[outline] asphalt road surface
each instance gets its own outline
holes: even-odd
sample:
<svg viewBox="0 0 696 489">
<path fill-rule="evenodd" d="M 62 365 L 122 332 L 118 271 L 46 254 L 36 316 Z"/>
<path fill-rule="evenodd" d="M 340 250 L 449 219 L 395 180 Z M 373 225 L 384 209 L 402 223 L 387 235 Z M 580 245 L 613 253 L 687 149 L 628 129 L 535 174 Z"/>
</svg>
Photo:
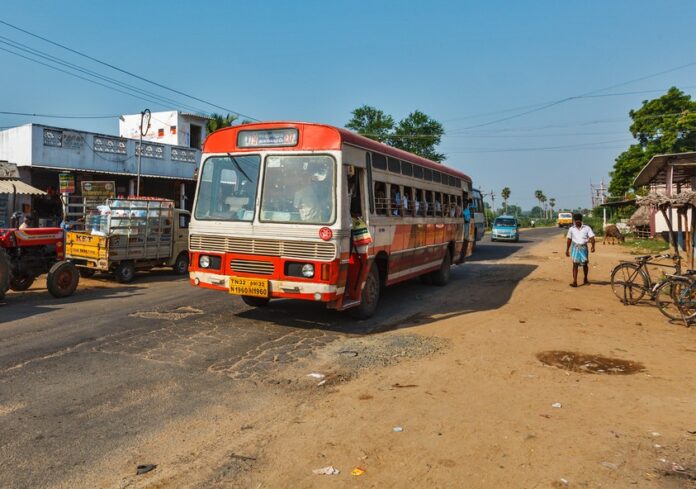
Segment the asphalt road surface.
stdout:
<svg viewBox="0 0 696 489">
<path fill-rule="evenodd" d="M 377 315 L 362 323 L 314 303 L 278 300 L 261 309 L 248 308 L 238 297 L 191 287 L 186 280 L 163 271 L 139 275 L 134 283 L 126 286 L 112 283 L 107 277 L 83 282 L 73 298 L 54 300 L 46 291 L 37 288 L 24 293 L 9 293 L 0 306 L 0 488 L 57 486 L 111 452 L 128 449 L 141 437 L 158 430 L 162 424 L 224 401 L 229 412 L 241 414 L 264 402 L 264 387 L 274 370 L 307 356 L 338 339 L 408 327 L 441 318 L 500 307 L 506 303 L 517 284 L 536 267 L 502 259 L 524 255 L 531 244 L 561 234 L 557 228 L 524 230 L 519 243 L 492 243 L 486 235 L 468 263 L 454 268 L 448 287 L 425 286 L 416 280 L 386 289 Z"/>
</svg>

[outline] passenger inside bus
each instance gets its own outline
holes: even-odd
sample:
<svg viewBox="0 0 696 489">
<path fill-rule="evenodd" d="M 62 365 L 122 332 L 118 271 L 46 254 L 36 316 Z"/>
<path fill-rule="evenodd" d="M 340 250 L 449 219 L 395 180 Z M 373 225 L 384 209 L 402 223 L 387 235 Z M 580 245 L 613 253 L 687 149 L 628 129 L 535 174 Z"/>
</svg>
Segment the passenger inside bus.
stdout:
<svg viewBox="0 0 696 489">
<path fill-rule="evenodd" d="M 387 215 L 388 201 L 386 197 L 386 188 L 384 182 L 375 182 L 374 186 L 375 190 L 375 208 L 376 214 L 381 215 Z"/>
</svg>

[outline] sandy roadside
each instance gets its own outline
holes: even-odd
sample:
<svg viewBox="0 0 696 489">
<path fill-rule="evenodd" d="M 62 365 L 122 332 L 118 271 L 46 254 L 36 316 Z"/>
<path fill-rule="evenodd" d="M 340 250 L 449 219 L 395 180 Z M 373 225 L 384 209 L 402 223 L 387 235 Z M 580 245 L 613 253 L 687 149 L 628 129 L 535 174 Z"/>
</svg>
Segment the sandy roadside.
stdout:
<svg viewBox="0 0 696 489">
<path fill-rule="evenodd" d="M 531 488 L 536 487 L 694 487 L 685 475 L 670 474 L 674 462 L 688 469 L 696 467 L 696 435 L 692 433 L 696 428 L 696 330 L 668 324 L 656 308 L 648 305 L 627 307 L 619 303 L 607 285 L 610 269 L 627 253 L 619 247 L 598 245 L 591 269 L 592 286 L 570 289 L 570 265 L 564 254 L 564 240 L 560 237 L 504 260 L 513 264 L 529 263 L 539 267 L 518 285 L 507 304 L 495 310 L 472 312 L 385 335 L 415 334 L 444 340 L 447 346 L 434 355 L 389 366 L 364 369 L 353 381 L 315 387 L 325 393 L 279 419 L 246 448 L 255 454 L 256 464 L 235 481 L 237 487 L 395 487 Z M 547 350 L 565 350 L 640 362 L 646 369 L 628 376 L 576 373 L 541 364 L 535 355 Z M 341 372 L 329 350 L 306 367 L 305 371 Z M 311 470 L 329 465 L 341 469 L 339 476 L 314 475 Z M 366 470 L 362 476 L 349 475 L 356 465 Z"/>
</svg>

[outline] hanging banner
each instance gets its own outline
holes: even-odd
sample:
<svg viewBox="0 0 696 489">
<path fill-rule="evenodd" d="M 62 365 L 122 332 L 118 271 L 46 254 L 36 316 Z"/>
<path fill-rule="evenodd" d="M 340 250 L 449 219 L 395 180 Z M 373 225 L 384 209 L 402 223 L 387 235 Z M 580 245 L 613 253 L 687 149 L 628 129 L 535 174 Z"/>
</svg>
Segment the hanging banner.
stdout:
<svg viewBox="0 0 696 489">
<path fill-rule="evenodd" d="M 59 173 L 59 192 L 64 193 L 71 194 L 75 192 L 75 183 L 74 176 L 69 173 Z"/>
<path fill-rule="evenodd" d="M 82 197 L 87 198 L 93 198 L 106 199 L 115 197 L 116 186 L 114 181 L 83 181 L 81 184 Z"/>
</svg>

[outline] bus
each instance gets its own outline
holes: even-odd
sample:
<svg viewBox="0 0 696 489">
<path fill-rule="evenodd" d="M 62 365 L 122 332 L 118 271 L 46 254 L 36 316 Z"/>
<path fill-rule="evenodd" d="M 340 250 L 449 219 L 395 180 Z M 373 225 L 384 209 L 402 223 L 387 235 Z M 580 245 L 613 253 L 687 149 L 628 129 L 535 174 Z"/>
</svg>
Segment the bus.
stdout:
<svg viewBox="0 0 696 489">
<path fill-rule="evenodd" d="M 475 232 L 464 233 L 463 208 L 472 192 L 471 179 L 457 170 L 336 127 L 313 123 L 263 122 L 225 128 L 212 133 L 205 141 L 190 227 L 190 284 L 240 296 L 246 304 L 260 308 L 274 298 L 299 299 L 324 303 L 329 309 L 346 310 L 356 318 L 365 319 L 375 313 L 382 288 L 423 275 L 423 281 L 445 286 L 449 280 L 451 264 L 462 263 L 473 248 L 465 236 L 474 236 Z"/>
<path fill-rule="evenodd" d="M 485 219 L 484 204 L 482 195 L 479 189 L 472 189 L 471 194 L 472 201 L 470 205 L 471 217 L 474 224 L 474 234 L 472 243 L 475 249 L 475 244 L 482 239 L 485 233 L 486 224 Z"/>
</svg>

